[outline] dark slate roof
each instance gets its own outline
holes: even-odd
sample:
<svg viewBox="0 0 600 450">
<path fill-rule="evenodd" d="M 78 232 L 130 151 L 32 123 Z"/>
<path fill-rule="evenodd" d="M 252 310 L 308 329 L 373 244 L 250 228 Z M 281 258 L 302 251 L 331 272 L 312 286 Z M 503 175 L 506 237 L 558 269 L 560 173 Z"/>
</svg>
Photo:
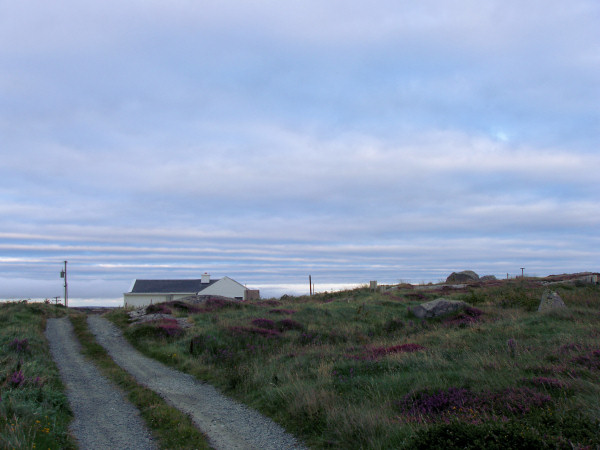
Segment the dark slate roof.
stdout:
<svg viewBox="0 0 600 450">
<path fill-rule="evenodd" d="M 136 279 L 131 292 L 135 293 L 197 293 L 218 281 L 217 279 L 210 280 L 210 282 L 202 284 L 200 279 L 168 280 L 144 280 Z"/>
</svg>

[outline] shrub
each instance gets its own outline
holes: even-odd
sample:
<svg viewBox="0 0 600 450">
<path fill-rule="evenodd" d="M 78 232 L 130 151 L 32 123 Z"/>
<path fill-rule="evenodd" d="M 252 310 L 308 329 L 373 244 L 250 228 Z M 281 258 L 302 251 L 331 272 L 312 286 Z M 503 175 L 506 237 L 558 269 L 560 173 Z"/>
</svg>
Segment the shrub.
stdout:
<svg viewBox="0 0 600 450">
<path fill-rule="evenodd" d="M 231 326 L 227 328 L 230 334 L 235 335 L 252 335 L 265 337 L 270 338 L 279 337 L 280 333 L 276 330 L 267 329 L 263 328 L 257 328 L 241 326 Z"/>
<path fill-rule="evenodd" d="M 409 393 L 395 404 L 401 413 L 419 422 L 429 422 L 456 417 L 471 423 L 480 423 L 482 420 L 500 416 L 520 416 L 530 413 L 532 409 L 539 408 L 552 400 L 549 396 L 525 387 L 513 388 L 508 388 L 501 391 L 485 391 L 476 393 L 464 388 L 451 387 L 451 388 L 432 391 L 427 389 Z"/>
<path fill-rule="evenodd" d="M 477 322 L 483 313 L 480 309 L 468 306 L 454 314 L 442 319 L 442 323 L 449 325 L 456 325 L 463 326 L 472 323 Z"/>
<path fill-rule="evenodd" d="M 184 330 L 181 328 L 176 319 L 162 319 L 158 324 L 157 331 L 158 329 L 159 333 L 166 337 L 178 337 L 184 334 Z"/>
<path fill-rule="evenodd" d="M 276 324 L 273 320 L 261 318 L 257 318 L 252 320 L 252 324 L 256 326 L 257 327 L 267 329 L 271 329 L 271 330 L 276 328 Z"/>
<path fill-rule="evenodd" d="M 167 304 L 175 308 L 185 311 L 189 313 L 196 313 L 201 311 L 201 309 L 191 304 L 182 301 L 177 300 L 170 302 Z"/>
<path fill-rule="evenodd" d="M 373 357 L 378 357 L 396 353 L 407 353 L 419 351 L 426 349 L 421 345 L 413 343 L 404 344 L 390 347 L 379 347 L 371 349 L 370 353 L 371 353 Z"/>
<path fill-rule="evenodd" d="M 9 383 L 12 387 L 19 387 L 25 383 L 25 377 L 21 370 L 17 370 L 19 371 L 16 371 L 10 376 Z"/>
<path fill-rule="evenodd" d="M 408 447 L 415 449 L 430 449 L 434 448 L 457 449 L 493 449 L 502 450 L 506 449 L 523 450 L 547 448 L 544 441 L 532 430 L 516 421 L 509 424 L 493 424 L 476 425 L 458 421 L 435 425 L 418 431 Z"/>
<path fill-rule="evenodd" d="M 282 319 L 284 320 L 277 321 L 276 326 L 277 329 L 282 332 L 290 330 L 296 330 L 301 331 L 305 329 L 304 325 L 299 322 L 295 321 L 291 319 Z"/>
<path fill-rule="evenodd" d="M 179 325 L 176 319 L 162 319 L 162 320 L 136 325 L 127 333 L 135 339 L 146 338 L 146 337 L 155 338 L 159 337 L 168 338 L 178 337 L 184 334 L 184 330 Z"/>
<path fill-rule="evenodd" d="M 19 353 L 24 352 L 28 352 L 29 350 L 29 342 L 27 338 L 20 340 L 16 338 L 14 340 L 9 343 L 9 348 Z"/>
<path fill-rule="evenodd" d="M 383 330 L 387 333 L 393 333 L 404 328 L 405 324 L 403 320 L 395 318 L 388 320 L 383 326 Z"/>
<path fill-rule="evenodd" d="M 298 311 L 295 310 L 285 309 L 273 309 L 269 310 L 269 313 L 276 314 L 284 314 L 289 315 L 294 314 Z"/>
<path fill-rule="evenodd" d="M 600 371 L 600 350 L 595 350 L 585 354 L 572 359 L 571 363 L 583 366 L 588 369 L 594 371 Z"/>
<path fill-rule="evenodd" d="M 203 307 L 198 311 L 205 312 L 211 312 L 227 308 L 238 309 L 242 308 L 242 305 L 238 302 L 216 297 L 210 297 L 203 303 Z"/>
<path fill-rule="evenodd" d="M 526 378 L 520 380 L 524 383 L 531 385 L 535 387 L 541 387 L 548 390 L 561 391 L 567 388 L 567 384 L 562 381 L 555 378 L 543 377 L 536 377 L 528 379 Z"/>
<path fill-rule="evenodd" d="M 172 312 L 170 308 L 166 305 L 163 303 L 158 303 L 156 304 L 152 304 L 146 307 L 146 314 L 171 314 Z"/>
</svg>

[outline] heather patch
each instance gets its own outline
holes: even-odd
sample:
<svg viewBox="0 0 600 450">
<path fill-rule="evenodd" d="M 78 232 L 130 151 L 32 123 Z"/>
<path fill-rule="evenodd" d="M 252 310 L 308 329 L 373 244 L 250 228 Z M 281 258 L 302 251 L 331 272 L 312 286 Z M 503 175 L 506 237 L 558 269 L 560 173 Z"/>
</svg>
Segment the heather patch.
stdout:
<svg viewBox="0 0 600 450">
<path fill-rule="evenodd" d="M 172 312 L 171 310 L 166 304 L 162 303 L 158 303 L 156 304 L 152 304 L 146 307 L 146 314 L 165 314 L 169 315 L 173 313 Z"/>
<path fill-rule="evenodd" d="M 579 352 L 583 350 L 585 348 L 583 344 L 577 343 L 569 343 L 562 345 L 558 350 L 559 354 L 564 354 L 574 352 Z"/>
<path fill-rule="evenodd" d="M 63 316 L 65 309 L 47 304 L 22 302 L 0 302 L 0 448 L 20 448 L 27 449 L 36 448 L 69 449 L 76 448 L 68 433 L 68 424 L 72 417 L 56 366 L 49 355 L 48 342 L 44 335 L 45 320 L 50 317 Z"/>
<path fill-rule="evenodd" d="M 270 306 L 272 307 L 281 306 L 281 302 L 276 300 L 263 300 L 257 303 L 262 306 Z"/>
<path fill-rule="evenodd" d="M 279 331 L 269 329 L 252 327 L 242 326 L 231 326 L 227 328 L 227 329 L 230 334 L 234 336 L 249 336 L 247 335 L 259 336 L 269 338 L 275 338 L 280 336 Z"/>
<path fill-rule="evenodd" d="M 481 316 L 484 312 L 476 308 L 468 306 L 452 315 L 444 318 L 443 317 L 442 322 L 446 325 L 453 325 L 464 326 L 479 321 Z"/>
<path fill-rule="evenodd" d="M 177 300 L 169 302 L 166 304 L 169 305 L 174 308 L 187 312 L 191 314 L 201 312 L 201 308 L 198 307 L 192 304 Z"/>
<path fill-rule="evenodd" d="M 15 387 L 19 387 L 25 383 L 25 377 L 22 371 L 20 370 L 19 370 L 12 373 L 8 381 L 10 386 Z"/>
<path fill-rule="evenodd" d="M 8 377 L 7 382 L 9 387 L 16 388 L 20 388 L 26 386 L 40 387 L 44 385 L 43 380 L 39 376 L 27 378 L 21 369 L 15 371 Z"/>
<path fill-rule="evenodd" d="M 537 307 L 540 295 L 520 280 L 510 280 L 496 286 L 472 288 L 479 304 L 474 308 L 431 320 L 416 320 L 406 309 L 418 302 L 393 302 L 389 295 L 363 288 L 334 295 L 318 295 L 286 298 L 273 308 L 262 302 L 245 302 L 194 317 L 190 336 L 196 337 L 191 352 L 186 351 L 191 338 L 170 341 L 142 339 L 141 344 L 197 375 L 286 424 L 292 432 L 300 433 L 309 448 L 414 448 L 412 438 L 423 431 L 430 448 L 452 447 L 454 432 L 471 448 L 518 448 L 536 442 L 542 448 L 568 448 L 591 444 L 598 409 L 598 383 L 595 370 L 599 317 L 596 309 L 587 311 L 576 287 L 571 298 L 574 315 L 567 320 L 557 315 L 541 315 L 528 307 L 530 302 Z M 597 305 L 600 298 L 600 286 L 587 295 Z M 448 292 L 449 299 L 464 300 L 469 293 Z M 565 419 L 572 412 L 582 411 L 580 419 L 569 422 Z M 412 290 L 400 288 L 392 294 L 405 298 Z M 440 295 L 423 290 L 425 300 Z M 168 356 L 177 351 L 177 361 Z M 587 429 L 580 439 L 577 432 Z"/>
<path fill-rule="evenodd" d="M 595 350 L 585 354 L 572 359 L 571 363 L 582 366 L 592 371 L 600 371 L 600 350 Z"/>
<path fill-rule="evenodd" d="M 262 318 L 252 319 L 252 324 L 257 327 L 272 330 L 276 328 L 276 325 L 274 321 L 269 319 Z"/>
<path fill-rule="evenodd" d="M 203 307 L 198 309 L 198 312 L 212 312 L 221 310 L 226 309 L 238 309 L 242 308 L 242 303 L 234 301 L 216 297 L 211 297 L 206 300 L 202 305 Z"/>
<path fill-rule="evenodd" d="M 322 337 L 319 333 L 309 332 L 302 332 L 298 337 L 296 342 L 300 345 L 322 345 L 323 341 Z"/>
<path fill-rule="evenodd" d="M 457 419 L 471 423 L 480 423 L 485 420 L 505 420 L 507 416 L 523 416 L 546 405 L 551 401 L 551 397 L 547 395 L 526 387 L 509 388 L 499 391 L 492 391 L 474 392 L 465 388 L 453 387 L 434 391 L 428 389 L 410 392 L 395 404 L 402 417 L 418 422 L 433 422 Z"/>
<path fill-rule="evenodd" d="M 291 315 L 296 313 L 297 312 L 296 310 L 286 309 L 272 309 L 268 311 L 270 312 L 268 313 L 274 314 Z"/>
<path fill-rule="evenodd" d="M 184 334 L 184 330 L 180 326 L 176 319 L 163 319 L 158 322 L 157 327 L 158 332 L 166 337 L 178 337 Z"/>
<path fill-rule="evenodd" d="M 14 340 L 9 343 L 9 348 L 17 352 L 17 353 L 28 352 L 29 350 L 29 342 L 27 338 L 23 339 L 19 339 L 15 338 Z"/>
<path fill-rule="evenodd" d="M 384 357 L 392 354 L 403 353 L 410 353 L 420 351 L 425 349 L 425 347 L 421 345 L 413 343 L 408 343 L 399 345 L 387 347 L 365 348 L 360 354 L 347 354 L 346 358 L 358 360 L 372 360 Z"/>
<path fill-rule="evenodd" d="M 379 347 L 371 349 L 370 353 L 375 357 L 379 357 L 397 353 L 410 353 L 426 349 L 421 345 L 413 343 L 408 343 L 400 345 L 388 347 Z"/>
<path fill-rule="evenodd" d="M 384 324 L 382 328 L 384 332 L 389 334 L 405 328 L 406 326 L 405 322 L 401 319 L 395 318 L 389 320 Z"/>
<path fill-rule="evenodd" d="M 301 331 L 305 329 L 304 325 L 299 322 L 296 321 L 291 319 L 282 319 L 284 320 L 277 321 L 275 325 L 278 330 L 282 332 L 290 330 L 296 330 Z"/>
</svg>

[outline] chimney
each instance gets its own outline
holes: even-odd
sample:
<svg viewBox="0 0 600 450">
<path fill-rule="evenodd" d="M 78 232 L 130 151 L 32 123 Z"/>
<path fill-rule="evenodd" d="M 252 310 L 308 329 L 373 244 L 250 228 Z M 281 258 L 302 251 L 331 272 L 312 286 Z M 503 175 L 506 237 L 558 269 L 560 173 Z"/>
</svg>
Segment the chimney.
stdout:
<svg viewBox="0 0 600 450">
<path fill-rule="evenodd" d="M 210 281 L 210 274 L 209 274 L 205 272 L 201 277 L 201 284 L 208 284 Z"/>
</svg>

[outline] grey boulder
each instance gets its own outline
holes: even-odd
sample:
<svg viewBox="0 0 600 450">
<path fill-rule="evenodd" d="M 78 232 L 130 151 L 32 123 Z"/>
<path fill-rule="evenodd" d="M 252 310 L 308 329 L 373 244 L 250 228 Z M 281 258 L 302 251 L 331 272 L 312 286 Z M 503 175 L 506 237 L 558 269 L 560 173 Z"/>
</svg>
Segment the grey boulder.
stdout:
<svg viewBox="0 0 600 450">
<path fill-rule="evenodd" d="M 469 306 L 465 301 L 451 300 L 443 298 L 439 298 L 434 300 L 424 303 L 412 308 L 412 311 L 415 316 L 422 319 L 427 318 L 433 318 L 445 315 L 451 313 Z"/>
<path fill-rule="evenodd" d="M 546 290 L 543 294 L 538 308 L 538 312 L 564 308 L 568 308 L 564 302 L 558 293 L 554 291 Z"/>
<path fill-rule="evenodd" d="M 477 273 L 472 271 L 468 270 L 466 271 L 458 272 L 454 272 L 447 277 L 446 283 L 456 284 L 460 283 L 464 283 L 473 282 L 479 281 L 479 277 Z"/>
<path fill-rule="evenodd" d="M 493 275 L 485 275 L 480 278 L 480 281 L 495 281 L 498 279 Z"/>
</svg>

